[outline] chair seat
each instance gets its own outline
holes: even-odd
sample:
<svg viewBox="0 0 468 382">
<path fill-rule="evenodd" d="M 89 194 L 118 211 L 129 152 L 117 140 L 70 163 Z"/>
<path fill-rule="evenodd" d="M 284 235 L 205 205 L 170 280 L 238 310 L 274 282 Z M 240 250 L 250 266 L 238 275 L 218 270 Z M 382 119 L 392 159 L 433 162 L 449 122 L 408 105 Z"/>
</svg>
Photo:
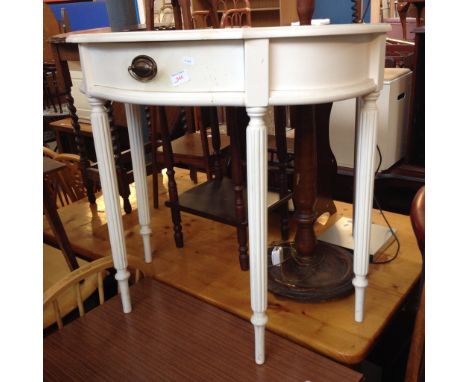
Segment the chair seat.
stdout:
<svg viewBox="0 0 468 382">
<path fill-rule="evenodd" d="M 65 119 L 58 120 L 50 123 L 50 126 L 54 128 L 57 131 L 63 131 L 69 133 L 73 133 L 72 120 L 71 118 L 63 118 Z M 79 121 L 80 125 L 80 130 L 81 134 L 83 134 L 87 136 L 92 136 L 92 131 L 91 126 L 88 122 Z"/>
<path fill-rule="evenodd" d="M 70 115 L 69 110 L 68 112 L 68 107 L 66 104 L 61 104 L 62 112 L 57 105 L 55 110 L 53 107 L 48 107 L 44 109 L 43 110 L 43 117 L 48 118 L 65 118 Z"/>
<path fill-rule="evenodd" d="M 176 139 L 171 142 L 173 154 L 176 156 L 178 155 L 182 156 L 196 160 L 202 158 L 204 158 L 204 154 L 202 145 L 202 141 L 200 138 L 200 133 L 196 132 L 197 133 L 183 135 L 183 136 Z M 229 147 L 230 143 L 230 138 L 225 134 L 220 134 L 220 150 L 223 151 Z M 211 141 L 211 136 L 209 136 L 208 141 L 209 151 L 210 155 L 214 155 L 214 152 Z M 163 147 L 159 146 L 157 149 L 158 156 L 162 156 L 163 151 Z M 177 162 L 177 157 L 173 159 Z"/>
<path fill-rule="evenodd" d="M 43 253 L 43 291 L 45 291 L 65 276 L 70 273 L 70 270 L 61 251 L 53 247 L 44 244 Z M 77 307 L 75 291 L 71 289 L 65 292 L 59 299 L 59 306 L 62 317 L 73 311 Z M 91 296 L 97 288 L 97 277 L 95 276 L 85 280 L 81 287 L 81 293 L 84 300 Z M 46 328 L 55 322 L 55 315 L 52 304 L 43 311 L 43 328 Z M 88 263 L 87 261 L 77 258 L 78 263 L 80 267 Z"/>
<path fill-rule="evenodd" d="M 292 128 L 289 133 L 289 130 L 286 134 L 287 154 L 294 154 L 294 131 Z M 275 135 L 268 135 L 267 139 L 268 149 L 270 151 L 275 152 L 277 151 L 276 144 Z"/>
</svg>

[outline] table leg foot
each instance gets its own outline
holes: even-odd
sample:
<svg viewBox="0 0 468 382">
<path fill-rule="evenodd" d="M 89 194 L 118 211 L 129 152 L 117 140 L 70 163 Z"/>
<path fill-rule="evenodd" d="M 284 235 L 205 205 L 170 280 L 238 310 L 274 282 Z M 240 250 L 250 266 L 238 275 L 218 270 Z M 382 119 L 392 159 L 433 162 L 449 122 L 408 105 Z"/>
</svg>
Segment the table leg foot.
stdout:
<svg viewBox="0 0 468 382">
<path fill-rule="evenodd" d="M 140 231 L 140 233 L 142 237 L 144 249 L 144 254 L 145 262 L 147 263 L 151 263 L 152 261 L 152 253 L 151 240 L 150 240 L 152 232 L 151 228 L 147 225 L 142 225 Z"/>
<path fill-rule="evenodd" d="M 131 313 L 132 309 L 129 290 L 128 280 L 130 273 L 126 270 L 117 270 L 115 277 L 117 281 L 122 303 L 124 313 Z"/>
<path fill-rule="evenodd" d="M 260 365 L 265 362 L 265 327 L 268 319 L 265 313 L 254 313 L 251 319 L 252 324 L 254 325 L 255 341 L 255 362 Z"/>
<path fill-rule="evenodd" d="M 355 287 L 355 322 L 363 322 L 364 312 L 365 290 L 368 284 L 368 282 L 365 276 L 356 276 L 353 280 L 353 284 Z"/>
</svg>

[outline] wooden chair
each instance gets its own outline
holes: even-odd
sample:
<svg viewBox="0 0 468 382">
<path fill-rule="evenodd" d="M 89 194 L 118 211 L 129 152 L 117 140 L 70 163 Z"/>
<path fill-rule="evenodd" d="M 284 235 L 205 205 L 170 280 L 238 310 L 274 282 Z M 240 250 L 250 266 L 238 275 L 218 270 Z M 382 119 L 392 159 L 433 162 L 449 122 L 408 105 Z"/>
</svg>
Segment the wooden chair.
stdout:
<svg viewBox="0 0 468 382">
<path fill-rule="evenodd" d="M 172 140 L 172 166 L 190 169 L 190 177 L 194 183 L 198 183 L 197 172 L 205 172 L 208 180 L 212 179 L 215 175 L 226 169 L 229 158 L 229 139 L 227 135 L 220 133 L 217 117 L 212 114 L 218 109 L 214 108 L 177 108 L 177 116 L 171 125 L 171 129 L 167 131 L 167 137 Z M 160 137 L 161 131 L 158 131 L 158 114 L 164 113 L 165 118 L 172 108 L 162 107 L 147 108 L 147 118 L 150 127 L 152 144 L 153 180 L 153 202 L 154 208 L 158 208 L 158 190 L 157 175 L 165 165 L 164 155 Z M 186 21 L 192 19 L 188 13 L 185 1 L 181 6 L 178 1 L 172 1 L 175 29 L 192 29 L 194 25 Z M 152 1 L 148 1 L 146 5 L 147 14 L 151 14 Z M 148 20 L 146 29 L 152 29 L 153 20 Z M 177 125 L 182 134 L 174 134 Z M 166 121 L 166 127 L 170 122 Z"/>
<path fill-rule="evenodd" d="M 172 5 L 170 0 L 155 0 L 154 3 L 154 12 L 153 10 L 154 24 L 156 26 L 167 26 L 174 25 L 174 13 Z"/>
<path fill-rule="evenodd" d="M 47 290 L 64 277 L 71 273 L 74 270 L 69 267 L 66 256 L 61 250 L 45 244 L 43 246 L 43 291 Z M 77 307 L 74 293 L 70 290 L 60 298 L 59 306 L 63 317 L 65 316 Z M 97 283 L 95 279 L 88 279 L 82 286 L 82 290 L 81 290 L 83 299 L 87 299 L 97 288 Z M 55 322 L 55 316 L 52 305 L 43 311 L 43 329 L 47 328 Z M 90 262 L 76 257 L 77 264 L 76 268 L 83 267 Z"/>
<path fill-rule="evenodd" d="M 43 156 L 48 157 L 57 161 L 65 164 L 67 167 L 53 174 L 45 174 L 45 181 L 58 208 L 63 207 L 87 196 L 86 188 L 82 176 L 80 165 L 80 157 L 75 154 L 71 154 L 63 153 L 59 154 L 46 147 L 43 147 Z"/>
<path fill-rule="evenodd" d="M 201 129 L 200 135 L 203 139 L 203 129 L 208 124 L 210 128 L 213 147 L 213 151 L 209 153 L 206 147 L 205 153 L 214 154 L 213 159 L 208 159 L 207 164 L 213 163 L 214 171 L 214 177 L 199 185 L 179 195 L 177 191 L 173 168 L 177 161 L 177 154 L 176 150 L 180 150 L 180 143 L 176 141 L 171 142 L 169 138 L 168 124 L 164 109 L 159 107 L 159 123 L 163 146 L 162 151 L 164 155 L 167 171 L 169 194 L 170 199 L 166 204 L 171 210 L 174 229 L 174 238 L 177 247 L 184 247 L 180 212 L 183 211 L 225 224 L 236 226 L 239 248 L 239 261 L 242 270 L 249 270 L 247 243 L 246 199 L 244 189 L 245 179 L 243 173 L 243 163 L 245 159 L 245 132 L 249 119 L 244 108 L 236 108 L 230 107 L 225 110 L 226 118 L 226 126 L 231 144 L 231 177 L 227 177 L 223 172 L 220 159 L 222 152 L 223 135 L 219 134 L 218 110 L 214 108 L 195 108 L 195 120 Z M 281 225 L 282 237 L 285 241 L 289 237 L 288 222 L 288 207 L 287 203 L 291 195 L 287 187 L 281 186 L 279 196 L 270 198 L 269 209 L 281 208 Z M 286 139 L 285 134 L 286 124 L 282 117 L 275 118 L 276 136 L 273 140 L 278 148 L 280 160 L 280 170 L 287 171 L 284 162 L 286 156 Z M 282 185 L 286 184 L 286 177 L 281 177 Z M 232 18 L 231 21 L 242 21 L 242 18 Z M 208 142 L 201 145 L 208 147 Z M 187 141 L 188 135 L 182 138 Z"/>
<path fill-rule="evenodd" d="M 222 16 L 220 23 L 220 28 L 241 27 L 252 27 L 250 0 L 233 0 L 233 7 L 228 9 L 226 0 L 219 0 L 219 3 L 224 3 L 224 8 Z"/>
<path fill-rule="evenodd" d="M 69 112 L 65 100 L 65 92 L 57 80 L 57 72 L 48 38 L 56 34 L 61 33 L 60 27 L 48 5 L 43 3 L 43 15 L 44 19 L 43 26 L 43 143 L 47 144 L 55 140 L 55 135 L 53 130 L 49 124 L 54 121 L 68 116 Z"/>
<path fill-rule="evenodd" d="M 220 171 L 226 170 L 230 155 L 229 138 L 226 134 L 220 133 L 216 108 L 194 108 L 195 126 L 195 132 L 187 132 L 183 135 L 175 139 L 171 140 L 173 161 L 173 166 L 189 169 L 191 178 L 194 183 L 198 183 L 197 172 L 205 172 L 208 180 L 212 179 Z M 156 150 L 156 161 L 159 165 L 164 163 L 164 157 L 163 148 L 161 144 Z"/>
<path fill-rule="evenodd" d="M 424 268 L 425 264 L 425 186 L 419 189 L 414 198 L 412 203 L 410 215 L 412 225 L 423 259 L 423 269 L 421 277 L 420 290 L 420 299 L 415 321 L 408 360 L 405 378 L 405 382 L 417 382 L 424 381 L 424 372 L 425 366 L 424 362 L 425 344 L 425 276 Z"/>
<path fill-rule="evenodd" d="M 234 27 L 250 27 L 252 24 L 250 2 L 249 0 L 233 0 L 229 2 L 225 0 L 211 0 L 208 5 L 210 9 L 203 10 L 199 10 L 192 12 L 193 21 L 195 28 L 219 27 L 223 28 Z"/>
<path fill-rule="evenodd" d="M 49 315 L 48 310 L 52 309 L 54 320 L 57 324 L 59 329 L 63 329 L 63 317 L 77 306 L 78 308 L 80 317 L 83 317 L 85 313 L 84 302 L 84 292 L 86 288 L 89 288 L 89 284 L 97 286 L 100 305 L 104 304 L 104 286 L 103 281 L 108 269 L 113 269 L 113 264 L 112 257 L 108 256 L 92 262 L 81 267 L 70 273 L 63 278 L 44 292 L 43 301 L 44 316 Z M 129 271 L 134 271 L 130 279 L 131 283 L 138 282 L 143 276 L 152 276 L 152 270 L 151 266 L 145 263 L 142 259 L 130 255 L 127 257 Z M 74 296 L 74 304 L 71 304 L 70 310 L 70 296 Z M 68 300 L 67 302 L 62 302 Z"/>
<path fill-rule="evenodd" d="M 70 30 L 61 28 L 47 4 L 43 4 L 44 17 L 43 21 L 44 41 L 44 63 L 50 64 L 55 70 L 55 77 L 62 99 L 66 104 L 65 110 L 69 119 L 61 117 L 59 121 L 49 123 L 54 124 L 63 123 L 73 135 L 73 148 L 69 148 L 65 151 L 79 154 L 81 159 L 80 165 L 83 178 L 85 182 L 87 195 L 90 204 L 95 204 L 96 200 L 94 193 L 96 186 L 99 182 L 99 174 L 96 162 L 92 164 L 89 159 L 95 160 L 91 154 L 94 150 L 93 141 L 88 145 L 85 141 L 85 136 L 91 136 L 91 127 L 79 119 L 71 90 L 73 86 L 68 61 L 79 61 L 78 45 L 65 43 L 65 37 L 56 35 Z M 133 180 L 133 176 L 130 163 L 130 153 L 124 154 L 125 134 L 119 134 L 119 128 L 125 125 L 113 123 L 119 116 L 119 111 L 123 115 L 123 104 L 108 101 L 106 105 L 108 112 L 110 128 L 119 187 L 119 193 L 123 200 L 123 208 L 127 214 L 131 213 L 132 207 L 129 200 L 130 190 L 129 185 Z M 62 23 L 66 25 L 66 16 Z"/>
<path fill-rule="evenodd" d="M 416 9 L 417 14 L 416 17 L 416 24 L 418 27 L 422 25 L 424 21 L 423 17 L 423 13 L 425 6 L 425 0 L 398 0 L 397 6 L 397 10 L 400 20 L 402 26 L 403 38 L 405 41 L 407 38 L 407 26 L 406 21 L 407 15 L 411 5 L 413 5 Z"/>
</svg>

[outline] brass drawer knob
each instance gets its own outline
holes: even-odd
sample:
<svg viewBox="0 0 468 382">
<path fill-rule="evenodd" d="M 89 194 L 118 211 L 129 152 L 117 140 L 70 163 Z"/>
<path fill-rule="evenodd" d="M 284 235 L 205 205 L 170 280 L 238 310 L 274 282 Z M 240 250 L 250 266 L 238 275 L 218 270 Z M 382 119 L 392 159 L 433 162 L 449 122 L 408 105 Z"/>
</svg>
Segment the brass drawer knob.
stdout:
<svg viewBox="0 0 468 382">
<path fill-rule="evenodd" d="M 153 58 L 145 55 L 139 55 L 132 60 L 131 66 L 128 67 L 128 71 L 131 76 L 137 80 L 142 81 L 148 81 L 152 79 L 156 76 L 157 72 L 157 65 Z"/>
</svg>

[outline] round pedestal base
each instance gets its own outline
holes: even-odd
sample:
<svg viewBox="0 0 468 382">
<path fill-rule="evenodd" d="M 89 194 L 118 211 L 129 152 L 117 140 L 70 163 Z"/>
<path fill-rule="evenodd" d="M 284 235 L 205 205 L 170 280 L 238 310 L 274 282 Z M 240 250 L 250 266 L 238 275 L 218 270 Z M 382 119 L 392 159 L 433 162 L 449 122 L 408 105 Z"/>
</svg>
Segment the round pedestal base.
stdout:
<svg viewBox="0 0 468 382">
<path fill-rule="evenodd" d="M 286 243 L 282 245 L 284 258 L 282 263 L 278 265 L 272 265 L 269 259 L 268 279 L 268 287 L 271 292 L 277 295 L 288 298 L 307 301 L 324 301 L 336 299 L 346 296 L 352 293 L 354 289 L 352 284 L 353 274 L 353 261 L 351 253 L 339 247 L 326 243 L 318 242 L 315 248 L 310 262 L 305 262 L 295 255 L 294 243 Z M 269 249 L 269 258 L 270 260 L 273 247 Z"/>
</svg>

